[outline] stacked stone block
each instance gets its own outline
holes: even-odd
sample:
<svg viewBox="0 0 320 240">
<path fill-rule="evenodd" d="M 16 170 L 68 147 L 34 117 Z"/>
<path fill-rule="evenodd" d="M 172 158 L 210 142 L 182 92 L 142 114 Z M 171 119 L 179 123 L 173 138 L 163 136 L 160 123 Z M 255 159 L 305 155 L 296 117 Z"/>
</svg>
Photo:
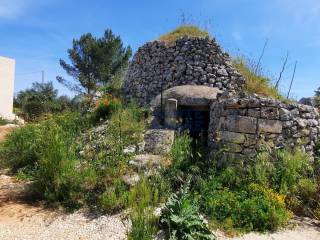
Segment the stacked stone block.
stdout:
<svg viewBox="0 0 320 240">
<path fill-rule="evenodd" d="M 241 75 L 233 66 L 228 54 L 223 52 L 214 39 L 208 38 L 194 38 L 184 37 L 172 43 L 168 43 L 157 41 L 147 43 L 138 49 L 131 62 L 125 77 L 124 91 L 128 101 L 132 100 L 140 105 L 145 106 L 149 104 L 161 91 L 175 86 L 186 85 L 203 85 L 212 87 L 216 87 L 223 91 L 227 90 L 233 92 L 237 92 L 242 89 L 245 81 Z"/>
<path fill-rule="evenodd" d="M 312 153 L 316 142 L 320 136 L 320 117 L 317 109 L 310 106 L 293 103 L 285 103 L 272 99 L 255 96 L 243 96 L 217 101 L 211 107 L 211 119 L 209 129 L 209 145 L 214 149 L 224 148 L 226 152 L 247 156 L 254 156 L 260 151 L 265 148 L 269 148 L 300 147 L 303 151 Z"/>
</svg>

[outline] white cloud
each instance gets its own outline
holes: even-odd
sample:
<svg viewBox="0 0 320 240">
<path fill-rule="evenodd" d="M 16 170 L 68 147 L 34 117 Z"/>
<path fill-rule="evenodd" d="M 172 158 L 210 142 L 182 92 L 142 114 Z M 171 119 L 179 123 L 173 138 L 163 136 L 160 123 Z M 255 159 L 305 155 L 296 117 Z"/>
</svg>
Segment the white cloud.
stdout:
<svg viewBox="0 0 320 240">
<path fill-rule="evenodd" d="M 27 9 L 30 2 L 29 0 L 0 0 L 0 18 L 9 19 L 13 19 L 18 17 Z"/>
<path fill-rule="evenodd" d="M 282 3 L 282 7 L 288 11 L 295 21 L 295 22 L 299 24 L 304 25 L 308 23 L 314 23 L 315 21 L 319 21 L 320 13 L 320 1 L 318 0 L 282 0 L 281 3 Z"/>
<path fill-rule="evenodd" d="M 0 0 L 0 19 L 16 19 L 20 17 L 25 14 L 28 10 L 35 7 L 39 7 L 39 6 L 49 2 L 51 0 Z"/>
<path fill-rule="evenodd" d="M 232 36 L 235 41 L 239 43 L 240 42 L 244 39 L 243 38 L 242 34 L 239 30 L 235 30 L 235 28 L 232 32 Z"/>
</svg>

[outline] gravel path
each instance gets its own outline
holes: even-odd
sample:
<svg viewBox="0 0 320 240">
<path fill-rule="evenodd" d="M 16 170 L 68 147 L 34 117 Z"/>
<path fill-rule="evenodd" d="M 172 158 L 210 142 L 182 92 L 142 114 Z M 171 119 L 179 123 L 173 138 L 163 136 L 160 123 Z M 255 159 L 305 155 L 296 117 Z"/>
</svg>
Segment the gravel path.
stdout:
<svg viewBox="0 0 320 240">
<path fill-rule="evenodd" d="M 128 222 L 123 219 L 121 215 L 107 216 L 96 216 L 88 214 L 82 210 L 72 214 L 66 214 L 57 210 L 53 211 L 39 206 L 29 205 L 23 201 L 23 196 L 21 193 L 24 188 L 25 184 L 11 177 L 4 175 L 0 175 L 0 239 L 3 240 L 90 240 L 126 240 Z"/>
<path fill-rule="evenodd" d="M 281 230 L 275 233 L 260 234 L 258 233 L 250 233 L 239 237 L 229 238 L 223 235 L 223 233 L 219 232 L 216 233 L 218 240 L 320 240 L 320 227 L 319 222 L 306 218 L 297 218 L 291 221 L 291 227 L 287 228 L 288 229 Z"/>
<path fill-rule="evenodd" d="M 126 227 L 119 216 L 102 216 L 97 218 L 91 219 L 83 213 L 76 213 L 68 215 L 56 217 L 48 221 L 39 216 L 27 218 L 21 220 L 12 218 L 10 219 L 0 219 L 0 239 L 3 240 L 65 240 L 104 240 L 108 239 L 113 240 L 126 240 Z"/>
</svg>

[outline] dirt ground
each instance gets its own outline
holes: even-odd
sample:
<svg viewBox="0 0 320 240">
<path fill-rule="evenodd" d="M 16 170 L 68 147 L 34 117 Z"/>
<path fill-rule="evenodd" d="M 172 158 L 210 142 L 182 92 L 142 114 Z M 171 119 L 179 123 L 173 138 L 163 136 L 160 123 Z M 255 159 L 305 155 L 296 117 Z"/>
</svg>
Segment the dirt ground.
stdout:
<svg viewBox="0 0 320 240">
<path fill-rule="evenodd" d="M 90 214 L 84 211 L 72 213 L 67 213 L 54 209 L 47 209 L 40 204 L 30 204 L 25 201 L 23 191 L 26 184 L 11 177 L 0 173 L 0 239 L 3 240 L 87 240 L 125 240 L 128 232 L 128 223 L 124 217 L 120 215 L 111 216 L 97 215 Z"/>
<path fill-rule="evenodd" d="M 6 135 L 11 131 L 16 128 L 17 128 L 17 125 L 7 124 L 9 125 L 1 126 L 0 127 L 0 141 L 3 141 L 4 140 Z"/>
</svg>

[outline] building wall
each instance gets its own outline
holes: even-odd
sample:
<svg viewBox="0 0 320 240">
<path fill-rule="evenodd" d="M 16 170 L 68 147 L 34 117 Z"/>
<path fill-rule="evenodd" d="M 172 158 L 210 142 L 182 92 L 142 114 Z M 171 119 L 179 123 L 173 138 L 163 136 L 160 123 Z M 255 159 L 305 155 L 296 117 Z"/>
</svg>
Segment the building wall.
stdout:
<svg viewBox="0 0 320 240">
<path fill-rule="evenodd" d="M 13 111 L 14 84 L 15 66 L 15 60 L 7 58 L 1 57 L 0 58 L 0 116 L 10 119 L 14 118 Z"/>
<path fill-rule="evenodd" d="M 209 132 L 209 144 L 214 149 L 222 148 L 231 154 L 240 157 L 254 156 L 260 151 L 269 148 L 299 147 L 306 152 L 313 152 L 316 141 L 320 139 L 320 116 L 316 108 L 309 106 L 296 103 L 284 103 L 273 99 L 254 96 L 242 96 L 214 102 L 211 108 Z"/>
</svg>

